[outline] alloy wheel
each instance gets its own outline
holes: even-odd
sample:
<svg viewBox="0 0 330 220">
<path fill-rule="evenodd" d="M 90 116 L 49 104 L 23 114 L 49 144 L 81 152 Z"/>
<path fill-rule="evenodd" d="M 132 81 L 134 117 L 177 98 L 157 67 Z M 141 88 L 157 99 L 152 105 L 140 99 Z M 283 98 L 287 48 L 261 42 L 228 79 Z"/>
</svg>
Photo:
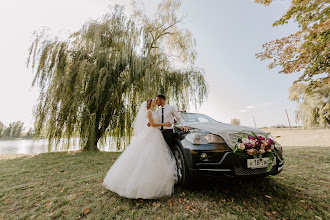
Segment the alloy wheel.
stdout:
<svg viewBox="0 0 330 220">
<path fill-rule="evenodd" d="M 178 151 L 174 151 L 174 156 L 176 161 L 177 167 L 178 178 L 178 182 L 181 182 L 182 178 L 182 168 L 183 170 L 182 163 L 182 159 L 179 152 Z"/>
</svg>

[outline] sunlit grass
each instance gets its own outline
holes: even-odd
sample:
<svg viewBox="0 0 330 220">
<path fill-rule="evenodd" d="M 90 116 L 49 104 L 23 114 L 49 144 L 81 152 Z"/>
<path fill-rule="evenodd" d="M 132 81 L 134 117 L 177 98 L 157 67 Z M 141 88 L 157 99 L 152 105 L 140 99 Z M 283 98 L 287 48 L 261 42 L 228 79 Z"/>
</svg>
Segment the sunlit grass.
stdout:
<svg viewBox="0 0 330 220">
<path fill-rule="evenodd" d="M 176 188 L 172 197 L 155 200 L 133 200 L 122 198 L 104 188 L 101 184 L 104 177 L 111 165 L 120 154 L 102 152 L 90 153 L 86 152 L 72 153 L 46 153 L 35 156 L 4 160 L 0 160 L 0 219 L 77 219 L 81 218 L 90 219 L 185 219 L 189 218 L 200 219 L 318 219 L 330 219 L 328 210 L 329 204 L 329 162 L 330 148 L 305 148 L 285 148 L 285 169 L 278 176 L 268 177 L 264 179 L 221 179 L 214 181 L 202 181 L 190 189 Z"/>
</svg>

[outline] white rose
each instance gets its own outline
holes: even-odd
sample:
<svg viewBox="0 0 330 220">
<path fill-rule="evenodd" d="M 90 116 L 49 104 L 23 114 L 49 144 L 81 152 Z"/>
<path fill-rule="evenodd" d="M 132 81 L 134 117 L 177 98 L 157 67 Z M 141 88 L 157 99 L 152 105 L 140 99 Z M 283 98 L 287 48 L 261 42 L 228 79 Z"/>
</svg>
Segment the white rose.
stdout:
<svg viewBox="0 0 330 220">
<path fill-rule="evenodd" d="M 271 150 L 275 149 L 274 148 L 274 145 L 271 145 Z"/>
<path fill-rule="evenodd" d="M 266 151 L 270 152 L 273 150 L 269 149 Z"/>
<path fill-rule="evenodd" d="M 238 146 L 239 149 L 244 150 L 245 149 L 245 145 L 243 143 L 239 143 Z"/>
<path fill-rule="evenodd" d="M 254 154 L 255 149 L 251 148 L 252 149 L 247 149 L 247 154 L 252 155 Z"/>
<path fill-rule="evenodd" d="M 260 154 L 264 154 L 265 152 L 265 150 L 264 149 L 260 149 L 259 152 Z"/>
<path fill-rule="evenodd" d="M 255 145 L 256 140 L 251 139 L 249 140 L 252 145 Z"/>
<path fill-rule="evenodd" d="M 243 138 L 242 141 L 244 144 L 249 144 L 250 142 L 248 138 Z"/>
<path fill-rule="evenodd" d="M 268 144 L 268 143 L 265 139 L 263 142 L 264 147 L 265 146 L 269 145 Z"/>
</svg>

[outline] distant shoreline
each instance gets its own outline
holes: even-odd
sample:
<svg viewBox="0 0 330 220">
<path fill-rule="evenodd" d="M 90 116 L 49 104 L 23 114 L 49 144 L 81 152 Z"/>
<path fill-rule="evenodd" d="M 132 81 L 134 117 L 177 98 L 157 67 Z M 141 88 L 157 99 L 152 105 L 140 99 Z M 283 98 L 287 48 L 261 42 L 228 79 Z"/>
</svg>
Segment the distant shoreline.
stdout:
<svg viewBox="0 0 330 220">
<path fill-rule="evenodd" d="M 1 137 L 0 140 L 21 140 L 32 139 L 35 137 L 18 137 L 20 138 L 14 137 Z"/>
</svg>

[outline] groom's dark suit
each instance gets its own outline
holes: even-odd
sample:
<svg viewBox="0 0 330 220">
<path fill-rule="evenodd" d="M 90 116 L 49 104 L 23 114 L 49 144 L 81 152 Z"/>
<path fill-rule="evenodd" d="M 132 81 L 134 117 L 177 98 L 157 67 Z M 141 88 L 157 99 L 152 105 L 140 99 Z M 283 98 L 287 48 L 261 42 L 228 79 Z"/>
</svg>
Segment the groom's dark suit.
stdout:
<svg viewBox="0 0 330 220">
<path fill-rule="evenodd" d="M 167 143 L 171 149 L 172 150 L 173 150 L 174 144 L 174 135 L 173 131 L 174 123 L 174 116 L 180 124 L 184 126 L 185 126 L 185 122 L 184 121 L 175 107 L 171 106 L 172 105 L 165 104 L 163 107 L 159 106 L 159 107 L 156 112 L 156 113 L 161 120 L 161 123 L 167 122 L 167 121 L 171 123 L 172 124 L 171 127 L 160 127 L 161 130 L 164 138 Z"/>
<path fill-rule="evenodd" d="M 166 142 L 170 148 L 172 150 L 173 150 L 174 144 L 174 136 L 173 129 L 169 129 L 162 131 L 163 136 Z"/>
</svg>

